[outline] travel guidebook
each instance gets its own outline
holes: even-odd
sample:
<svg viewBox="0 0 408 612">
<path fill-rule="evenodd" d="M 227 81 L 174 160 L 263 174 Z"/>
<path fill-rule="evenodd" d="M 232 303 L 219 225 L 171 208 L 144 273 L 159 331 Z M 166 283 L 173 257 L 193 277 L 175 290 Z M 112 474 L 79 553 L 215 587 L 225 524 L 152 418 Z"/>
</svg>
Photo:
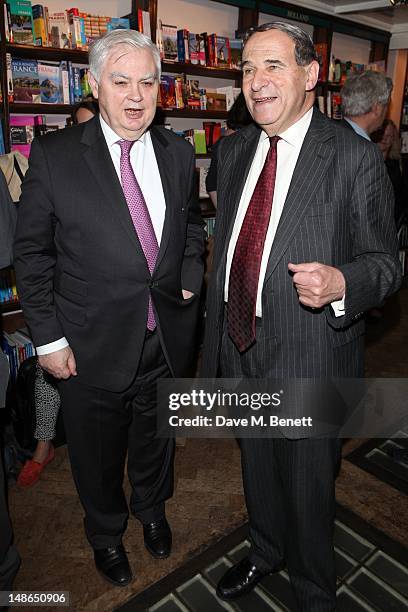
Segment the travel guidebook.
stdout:
<svg viewBox="0 0 408 612">
<path fill-rule="evenodd" d="M 13 39 L 13 42 L 17 44 L 33 44 L 34 40 L 32 6 L 30 0 L 9 0 L 10 16 L 10 22 Z"/>
<path fill-rule="evenodd" d="M 41 103 L 57 103 L 61 102 L 61 93 L 60 68 L 58 64 L 54 64 L 41 62 L 38 62 L 38 70 L 41 99 Z"/>
<path fill-rule="evenodd" d="M 38 65 L 36 60 L 27 60 L 12 58 L 12 75 L 14 94 L 14 101 L 18 102 L 35 103 L 39 102 L 40 88 L 38 70 Z"/>
</svg>

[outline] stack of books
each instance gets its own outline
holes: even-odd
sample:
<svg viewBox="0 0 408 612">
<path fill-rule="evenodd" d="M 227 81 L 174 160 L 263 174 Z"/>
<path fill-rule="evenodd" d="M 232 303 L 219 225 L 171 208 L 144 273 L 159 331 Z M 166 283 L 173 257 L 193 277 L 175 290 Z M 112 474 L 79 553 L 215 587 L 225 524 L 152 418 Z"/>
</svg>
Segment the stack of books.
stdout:
<svg viewBox="0 0 408 612">
<path fill-rule="evenodd" d="M 185 29 L 178 29 L 177 26 L 164 24 L 160 20 L 156 39 L 163 60 L 167 62 L 175 62 L 230 69 L 239 69 L 242 57 L 242 39 L 234 39 L 216 34 L 198 33 L 193 33 Z"/>
<path fill-rule="evenodd" d="M 74 63 L 70 61 L 53 62 L 10 58 L 11 70 L 11 79 L 9 79 L 9 101 L 21 103 L 62 104 L 76 104 L 91 95 L 91 90 L 88 80 L 88 66 Z"/>
</svg>

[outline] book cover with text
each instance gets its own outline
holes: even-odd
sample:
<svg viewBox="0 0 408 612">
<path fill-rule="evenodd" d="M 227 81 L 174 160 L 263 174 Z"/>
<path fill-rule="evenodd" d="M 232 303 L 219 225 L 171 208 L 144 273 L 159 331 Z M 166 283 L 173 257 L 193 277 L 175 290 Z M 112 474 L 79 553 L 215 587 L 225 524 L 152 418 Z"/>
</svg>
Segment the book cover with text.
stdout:
<svg viewBox="0 0 408 612">
<path fill-rule="evenodd" d="M 31 2 L 28 0 L 9 0 L 10 28 L 12 32 L 13 40 L 14 44 L 33 44 L 34 40 L 33 19 Z"/>
<path fill-rule="evenodd" d="M 54 63 L 38 62 L 38 70 L 40 89 L 41 103 L 52 104 L 61 103 L 61 91 L 60 68 L 58 63 Z"/>
<path fill-rule="evenodd" d="M 177 27 L 170 25 L 162 24 L 162 40 L 164 57 L 162 58 L 166 61 L 174 62 L 178 61 L 177 35 Z"/>
<path fill-rule="evenodd" d="M 14 102 L 37 103 L 39 100 L 40 90 L 38 70 L 38 62 L 35 60 L 29 60 L 13 58 L 11 63 L 14 97 Z"/>
</svg>

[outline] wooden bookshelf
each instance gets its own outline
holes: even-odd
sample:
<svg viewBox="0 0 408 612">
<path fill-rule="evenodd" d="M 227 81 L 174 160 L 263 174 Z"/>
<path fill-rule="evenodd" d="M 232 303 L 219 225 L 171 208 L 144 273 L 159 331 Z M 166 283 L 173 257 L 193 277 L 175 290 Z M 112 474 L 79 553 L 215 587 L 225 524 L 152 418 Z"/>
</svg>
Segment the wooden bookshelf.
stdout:
<svg viewBox="0 0 408 612">
<path fill-rule="evenodd" d="M 168 73 L 185 73 L 189 75 L 196 76 L 211 77 L 225 79 L 235 80 L 237 81 L 241 79 L 241 70 L 222 68 L 191 64 L 190 62 L 186 64 L 177 62 L 170 62 L 162 61 L 162 71 Z"/>
<path fill-rule="evenodd" d="M 53 104 L 37 104 L 13 102 L 9 104 L 10 114 L 17 114 L 40 115 L 59 114 L 69 115 L 75 107 L 75 105 Z M 211 110 L 177 109 L 165 109 L 158 107 L 156 115 L 156 119 L 160 120 L 161 117 L 189 118 L 218 119 L 226 119 L 228 115 L 227 111 Z"/>
<path fill-rule="evenodd" d="M 1 329 L 7 333 L 12 333 L 18 329 L 26 325 L 22 311 L 19 310 L 8 313 L 3 312 L 1 322 Z"/>
<path fill-rule="evenodd" d="M 51 47 L 5 43 L 6 51 L 16 58 L 27 59 L 33 59 L 47 61 L 59 61 L 64 60 L 87 64 L 88 62 L 88 52 L 77 49 L 63 49 Z M 198 65 L 189 63 L 171 62 L 162 61 L 162 71 L 172 73 L 185 73 L 194 76 L 212 77 L 233 80 L 239 80 L 241 77 L 241 71 L 236 69 L 222 68 Z"/>
<path fill-rule="evenodd" d="M 186 118 L 193 119 L 197 118 L 210 119 L 227 119 L 228 113 L 227 111 L 215 110 L 205 110 L 183 109 L 165 109 L 158 107 L 156 115 L 159 119 L 160 115 L 171 118 Z"/>
<path fill-rule="evenodd" d="M 75 105 L 59 104 L 35 104 L 20 102 L 14 102 L 9 104 L 10 113 L 15 114 L 43 115 L 52 114 L 61 114 L 70 115 Z"/>
<path fill-rule="evenodd" d="M 20 302 L 18 301 L 12 301 L 8 302 L 4 302 L 0 304 L 0 309 L 3 314 L 13 312 L 20 310 L 21 310 Z"/>
<path fill-rule="evenodd" d="M 32 59 L 47 61 L 63 61 L 61 60 L 72 61 L 77 63 L 88 64 L 88 52 L 77 49 L 63 49 L 51 47 L 6 43 L 5 46 L 6 52 L 10 53 L 13 58 Z"/>
</svg>

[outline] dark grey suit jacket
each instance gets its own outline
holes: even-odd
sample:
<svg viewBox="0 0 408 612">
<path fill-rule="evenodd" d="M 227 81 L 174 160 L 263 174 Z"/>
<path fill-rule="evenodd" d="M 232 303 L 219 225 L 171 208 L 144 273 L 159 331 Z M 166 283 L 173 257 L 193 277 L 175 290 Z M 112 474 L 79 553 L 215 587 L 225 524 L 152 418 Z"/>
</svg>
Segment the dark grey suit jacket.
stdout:
<svg viewBox="0 0 408 612">
<path fill-rule="evenodd" d="M 164 226 L 156 268 L 151 276 L 129 213 L 128 207 L 101 128 L 99 118 L 95 117 L 89 122 L 36 139 L 33 143 L 28 170 L 23 185 L 18 218 L 15 247 L 15 261 L 18 289 L 25 317 L 37 346 L 52 342 L 65 335 L 76 357 L 78 371 L 84 383 L 119 392 L 128 387 L 135 375 L 145 336 L 148 301 L 151 294 L 163 347 L 173 374 L 182 376 L 193 360 L 196 345 L 195 338 L 203 270 L 204 230 L 195 190 L 195 166 L 193 149 L 185 140 L 162 128 L 151 128 L 151 135 L 162 182 L 166 205 Z M 190 289 L 196 296 L 183 301 L 182 289 Z"/>
<path fill-rule="evenodd" d="M 15 226 L 17 217 L 17 207 L 13 202 L 10 195 L 5 177 L 2 171 L 0 169 L 0 269 L 10 266 L 12 262 L 12 248 L 14 237 Z"/>
<path fill-rule="evenodd" d="M 17 215 L 16 206 L 12 201 L 4 174 L 0 171 L 0 269 L 10 266 L 12 262 L 12 248 L 15 226 Z M 4 407 L 5 403 L 7 385 L 9 376 L 9 365 L 6 357 L 0 348 L 0 409 Z"/>
<path fill-rule="evenodd" d="M 327 118 L 315 109 L 295 169 L 269 258 L 262 294 L 262 325 L 258 340 L 252 350 L 257 369 L 256 377 L 265 378 L 303 377 L 307 378 L 361 376 L 363 372 L 363 345 L 361 338 L 364 331 L 363 313 L 381 302 L 399 287 L 401 279 L 395 226 L 393 218 L 393 195 L 381 154 L 376 146 Z M 219 372 L 221 343 L 225 316 L 224 291 L 226 257 L 231 233 L 241 195 L 258 142 L 260 129 L 252 124 L 221 142 L 219 152 L 217 196 L 218 200 L 213 271 L 208 294 L 206 330 L 201 374 L 205 377 L 216 377 Z M 345 316 L 336 319 L 330 305 L 316 311 L 300 305 L 288 268 L 288 262 L 298 263 L 314 261 L 337 267 L 343 272 L 346 282 Z"/>
</svg>

